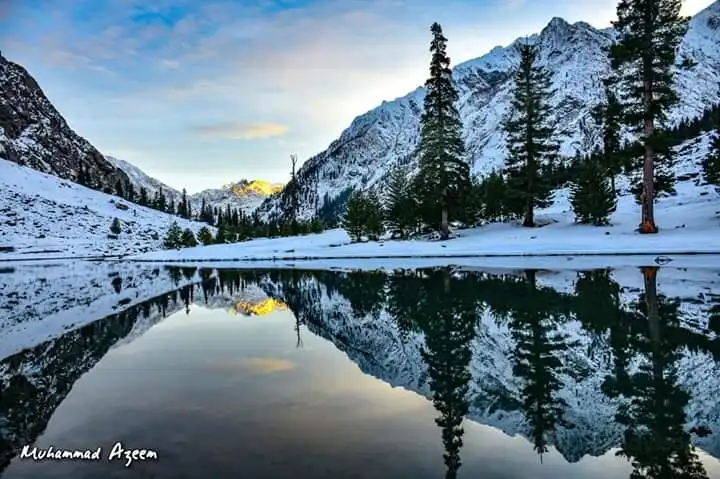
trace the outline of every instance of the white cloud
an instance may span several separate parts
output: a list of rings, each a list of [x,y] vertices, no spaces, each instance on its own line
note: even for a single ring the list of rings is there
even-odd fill
[[[282,135],[287,131],[287,127],[283,125],[272,123],[237,123],[230,122],[226,123],[221,123],[196,127],[194,129],[202,138],[211,139],[246,140],[269,138]]]

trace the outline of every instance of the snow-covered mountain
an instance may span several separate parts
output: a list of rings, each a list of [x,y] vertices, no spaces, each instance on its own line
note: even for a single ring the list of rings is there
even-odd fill
[[[203,200],[209,205],[220,208],[225,208],[229,205],[231,209],[237,208],[249,214],[256,210],[259,205],[269,196],[277,193],[282,189],[283,185],[269,182],[262,180],[247,180],[243,179],[238,182],[224,185],[221,188],[204,190],[191,196],[191,202],[197,212]]]
[[[129,180],[126,174],[110,162],[90,143],[75,132],[47,98],[38,84],[25,68],[8,60],[0,53],[0,158],[31,167],[39,171],[74,181],[78,181],[81,167],[87,174],[91,184],[100,190],[114,187],[118,180],[126,185]]]
[[[260,180],[247,180],[243,179],[237,182],[228,184],[216,189],[208,189],[188,196],[191,205],[194,212],[199,213],[203,200],[210,206],[225,209],[228,205],[232,209],[238,208],[248,214],[252,213],[267,197],[280,191],[284,185]],[[148,175],[138,167],[126,161],[110,156],[106,156],[107,160],[127,174],[135,187],[135,192],[144,187],[151,198],[161,188],[168,200],[173,199],[175,204],[179,203],[182,193],[175,189]]]
[[[160,249],[168,229],[174,220],[182,228],[189,228],[197,233],[206,224],[188,220],[129,202],[121,198],[90,189],[68,180],[0,159],[0,259],[18,259],[91,256],[124,255]],[[120,219],[122,232],[116,237],[111,235],[110,226],[115,218]]]
[[[551,101],[556,110],[554,118],[563,154],[571,157],[577,149],[587,152],[599,143],[598,132],[590,116],[590,109],[603,98],[601,79],[609,72],[610,66],[605,49],[614,40],[614,31],[610,29],[597,30],[585,22],[570,24],[560,18],[553,18],[540,33],[518,39],[510,45],[496,47],[482,57],[459,64],[452,71],[459,93],[458,108],[464,124],[464,137],[475,174],[483,174],[501,166],[504,160],[505,148],[501,120],[508,110],[512,88],[512,71],[518,59],[516,44],[527,41],[539,45],[539,62],[550,71],[555,92]],[[416,164],[413,152],[417,143],[425,89],[421,87],[405,96],[387,102],[356,118],[326,150],[308,159],[299,171],[297,176],[305,217],[312,215],[316,197],[320,206],[350,189],[365,189],[379,186],[391,167],[397,164]],[[681,103],[671,113],[671,121],[696,117],[720,95],[720,1],[716,1],[693,18],[679,48],[680,55],[697,63],[693,69],[679,72],[676,80]],[[267,199],[259,209],[263,215],[277,214],[283,193]]]

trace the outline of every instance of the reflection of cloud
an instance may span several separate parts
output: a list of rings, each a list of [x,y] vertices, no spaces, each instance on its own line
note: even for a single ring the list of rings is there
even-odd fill
[[[253,374],[269,374],[291,370],[296,368],[297,364],[286,359],[269,357],[248,357],[244,358],[238,358],[227,360],[222,360],[211,362],[206,366],[210,371],[228,372],[247,372]]]
[[[201,137],[208,139],[222,139],[239,140],[260,139],[283,135],[287,131],[287,127],[283,125],[271,123],[242,123],[227,122],[211,125],[196,127],[195,130]]]

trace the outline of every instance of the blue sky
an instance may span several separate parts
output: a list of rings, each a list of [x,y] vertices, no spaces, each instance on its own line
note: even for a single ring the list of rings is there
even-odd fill
[[[616,0],[293,0],[278,1],[178,0],[8,0],[0,3],[0,39],[3,55],[27,68],[72,127],[104,153],[126,160],[172,186],[194,192],[244,178],[286,181],[289,175],[289,154],[297,153],[301,162],[326,148],[355,117],[386,101],[404,95],[423,83],[427,74],[429,24],[440,21],[449,40],[448,48],[453,64],[480,56],[496,45],[506,45],[519,36],[539,31],[554,15],[603,27],[614,17]],[[685,13],[692,14],[710,4],[712,0],[685,0]]]

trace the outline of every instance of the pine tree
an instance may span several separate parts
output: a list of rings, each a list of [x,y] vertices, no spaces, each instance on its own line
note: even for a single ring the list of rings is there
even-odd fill
[[[617,97],[612,88],[612,80],[608,79],[604,83],[605,101],[594,108],[592,114],[596,122],[602,126],[602,131],[603,145],[601,157],[603,166],[610,180],[612,191],[616,191],[615,182],[616,176],[620,174],[624,163],[621,151],[620,124],[622,113],[622,107],[618,101]]]
[[[707,157],[702,161],[702,165],[706,181],[711,184],[720,187],[720,126],[719,126],[713,138],[711,145],[711,149]]]
[[[363,194],[360,192],[355,192],[349,198],[344,216],[342,220],[342,227],[350,237],[352,242],[356,242],[360,241],[365,230],[365,212]]]
[[[385,224],[391,233],[399,235],[401,238],[405,238],[412,229],[416,222],[417,211],[411,189],[411,183],[407,176],[407,171],[401,167],[395,167],[390,173],[388,177],[388,182],[386,187],[384,211]]]
[[[581,158],[578,150],[576,158],[577,171],[575,180],[571,186],[571,203],[577,222],[585,224],[592,224],[596,226],[600,226],[609,224],[608,218],[616,209],[617,201],[615,193],[612,189],[605,174],[605,168],[592,157]]]
[[[182,231],[177,222],[173,222],[170,227],[167,233],[166,237],[164,241],[164,245],[165,249],[175,249],[181,247],[181,241]]]
[[[504,211],[504,203],[506,192],[506,187],[504,179],[500,173],[493,171],[481,182],[481,189],[483,208],[482,215],[486,220],[491,221],[502,220]]]
[[[157,195],[158,199],[155,207],[160,211],[166,211],[166,198],[162,188],[160,188]]]
[[[188,228],[186,228],[182,233],[180,240],[181,245],[185,247],[193,247],[198,245],[197,240],[193,231]]]
[[[383,214],[382,205],[376,193],[371,191],[363,195],[364,224],[366,233],[370,241],[378,241],[379,237],[383,232]]]
[[[449,222],[456,218],[462,212],[471,188],[470,167],[466,157],[465,146],[461,136],[463,126],[455,103],[459,97],[453,82],[450,67],[450,60],[446,52],[447,39],[443,36],[441,26],[437,23],[433,23],[431,30],[433,37],[430,48],[432,55],[430,66],[430,78],[424,83],[427,90],[424,101],[424,109],[421,119],[420,139],[418,147],[420,172],[417,181],[419,189],[422,213],[426,222],[437,225],[438,219],[442,239],[449,239]]]
[[[140,190],[138,204],[142,206],[148,206],[148,201],[147,190],[143,187],[142,186]]]
[[[116,196],[123,198],[125,197],[125,192],[124,190],[122,180],[118,179],[115,184],[115,190],[114,192]]]
[[[218,227],[215,238],[214,242],[217,244],[225,244],[227,241],[227,234],[226,227],[222,224],[221,223]]]
[[[111,224],[110,228],[110,232],[115,235],[119,235],[121,232],[121,224],[118,218],[114,218]]]
[[[128,201],[135,202],[136,200],[134,187],[132,183],[128,183],[127,196]]]
[[[214,239],[212,234],[208,228],[204,226],[199,230],[197,237],[199,241],[202,245],[208,245],[213,244]]]
[[[611,65],[618,75],[619,87],[619,100],[624,110],[623,123],[641,135],[643,154],[640,233],[657,233],[654,215],[655,157],[659,149],[666,149],[665,145],[659,144],[656,128],[658,122],[662,123],[669,108],[678,102],[678,95],[673,89],[674,67],[676,58],[676,48],[687,30],[688,20],[680,16],[681,0],[621,0],[617,7],[618,20],[612,23],[618,34],[618,39],[610,51]]]
[[[549,73],[542,67],[537,65],[538,51],[536,47],[528,44],[519,45],[520,63],[515,74],[515,86],[509,115],[504,124],[509,154],[506,160],[506,205],[509,212],[515,215],[524,215],[523,226],[530,227],[535,226],[534,217],[534,208],[548,207],[552,185],[549,177],[542,174],[544,164],[551,164],[557,155],[558,145],[552,141],[553,129],[550,123],[551,108],[549,102],[552,93]]]

